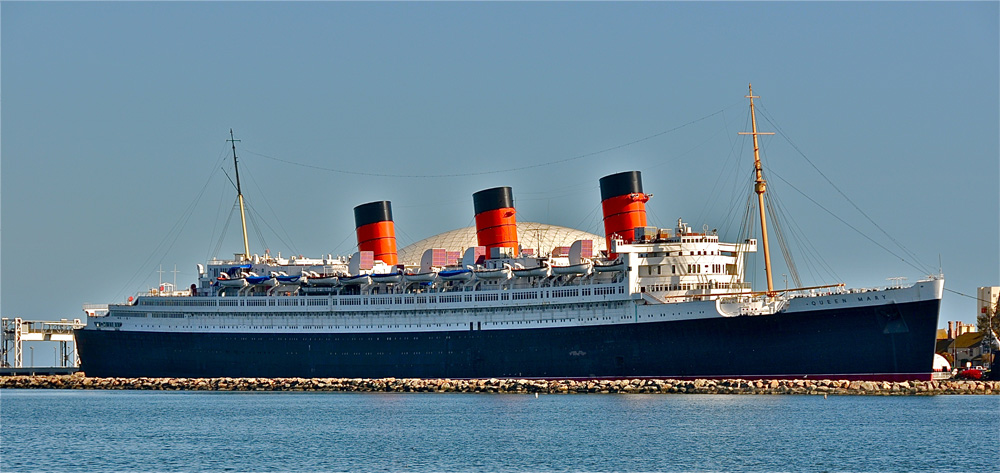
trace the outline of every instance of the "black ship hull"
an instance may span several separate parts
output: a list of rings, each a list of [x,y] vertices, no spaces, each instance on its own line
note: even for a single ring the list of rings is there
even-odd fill
[[[619,378],[812,378],[889,380],[930,380],[940,300],[935,300],[870,307],[664,322],[537,329],[378,333],[194,333],[121,331],[82,329],[75,331],[83,372],[94,377],[256,377],[425,378],[548,378],[571,379]]]

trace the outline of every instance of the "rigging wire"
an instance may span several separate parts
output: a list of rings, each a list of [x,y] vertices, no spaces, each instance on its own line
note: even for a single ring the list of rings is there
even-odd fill
[[[602,203],[598,203],[593,206],[589,212],[574,228],[584,229],[590,233],[597,235],[602,236],[604,231],[602,223],[603,223],[603,218]],[[610,247],[605,249],[610,250]]]
[[[824,174],[792,140],[787,136],[776,122],[771,120],[768,111],[761,105],[764,113],[762,114],[767,122],[771,124],[774,128],[789,144],[808,163],[826,182],[874,226],[907,255],[914,260],[919,267],[909,262],[907,263],[925,273],[931,272],[919,259],[916,255],[903,245],[880,226],[852,200]],[[878,245],[884,249],[884,246]]]
[[[744,215],[740,225],[738,242],[744,242],[755,237],[755,232],[756,226],[751,223],[753,211],[755,204],[754,194],[747,191],[744,209]],[[744,263],[744,273],[738,277],[744,281],[748,273],[750,276],[751,287],[756,286],[757,273],[756,268],[756,262],[757,258],[748,258]]]
[[[774,232],[784,259],[786,267],[793,281],[793,287],[803,287],[803,285],[786,238],[782,223],[784,216],[777,211],[777,204],[774,202],[773,187],[771,192],[765,193],[765,205],[771,215],[771,224],[774,228]]]
[[[262,201],[269,211],[274,220],[282,231],[284,237],[268,224],[268,220],[258,213],[258,216],[265,224],[285,246],[297,254],[298,252],[295,245],[285,226],[282,224],[277,212],[273,208],[267,198],[267,195],[255,179],[253,174],[249,168],[245,165],[245,175],[249,175],[251,181],[256,188]],[[267,244],[263,244],[264,248],[268,248]],[[264,243],[262,238],[261,244]]]
[[[206,192],[215,173],[213,172],[188,206],[182,212],[180,217],[168,231],[140,265],[122,288],[115,294],[115,299],[119,299],[128,288],[134,284],[139,276],[144,270],[149,262],[159,253],[166,243],[167,246],[160,256],[159,263],[162,264],[164,258],[169,252],[179,237],[181,232],[191,218],[198,203]],[[144,279],[147,280],[151,275],[151,273]]]
[[[395,222],[393,222],[394,229],[398,234],[402,234],[405,239],[404,243],[408,243],[405,245],[401,245],[399,240],[398,235],[396,236],[397,244],[397,252],[402,248],[404,248],[410,244],[416,242],[408,233]]]
[[[709,194],[710,198],[706,199],[698,217],[699,222],[707,219],[709,210],[715,208],[722,194],[718,190],[726,186],[722,183],[734,174],[739,174],[740,170],[739,153],[736,152],[739,140],[733,140],[729,128],[728,123],[725,119],[725,114],[723,114],[724,128],[720,131],[725,131],[724,136],[729,137],[730,144],[726,159],[721,165],[715,182]],[[732,205],[729,209],[732,210]]]
[[[211,242],[215,241],[216,234],[219,229],[219,223],[221,220],[221,216],[225,199],[225,193],[220,193],[220,197],[213,225],[211,237],[208,241]],[[219,250],[218,246],[213,252],[209,246],[208,252],[206,255],[205,260],[214,259],[217,255]],[[218,245],[221,246],[221,240]],[[227,224],[228,226],[228,219]]]
[[[775,185],[775,181],[769,181],[770,185],[768,191],[765,195],[766,204],[768,211],[773,217],[773,226],[786,263],[786,267],[791,273],[795,287],[802,287],[803,285],[792,250],[792,242],[798,248],[802,250],[807,268],[813,276],[814,280],[822,280],[812,270],[812,258],[816,259],[818,265],[826,268],[828,273],[836,280],[841,280],[829,266],[820,252],[816,251],[809,240],[798,226],[795,219],[790,217],[791,213],[787,211],[779,195],[780,186]],[[770,174],[770,168],[764,167],[765,174]],[[786,230],[787,222],[791,222],[790,230]],[[808,252],[811,247],[814,252]]]
[[[751,140],[745,135],[737,135],[744,137],[741,139],[736,139],[732,151],[731,161],[734,161],[734,167],[735,171],[733,175],[734,179],[730,192],[728,210],[726,216],[723,220],[723,228],[729,231],[733,227],[736,217],[738,209],[742,207],[739,203],[753,193],[755,181],[755,174],[752,166],[747,166],[743,172],[739,172],[740,167],[739,160],[740,153],[737,148],[741,144],[745,147]],[[744,125],[744,129],[750,128],[751,115],[748,108],[745,113]],[[741,226],[746,223],[748,217],[744,216],[740,222]],[[744,179],[741,186],[741,179]]]
[[[971,299],[991,305],[996,304],[996,301],[987,299],[982,299],[977,296],[974,296],[957,291],[948,288],[944,288],[944,291],[950,292],[957,295]]]
[[[865,233],[847,222],[828,209],[824,207],[778,174],[769,170],[772,174],[818,207],[826,212],[849,228],[851,229],[885,251],[899,259],[903,262],[917,270],[926,274],[928,273],[927,269],[916,266],[905,258],[897,254],[888,248],[876,241]]]
[[[842,280],[830,266],[822,256],[822,253],[815,248],[795,219],[788,217],[792,214],[785,209],[783,202],[779,199],[775,199],[776,209],[781,213],[783,223],[791,222],[791,226],[787,233],[794,239],[792,240],[803,254],[806,267],[814,281],[833,280]],[[824,270],[829,277],[824,278],[819,276],[820,269]],[[814,269],[813,260],[820,267]],[[771,181],[771,188],[774,189],[774,181]]]
[[[592,206],[591,210],[580,221],[575,228],[593,228],[594,215],[597,214],[602,207],[602,203],[597,203],[596,205]],[[591,222],[589,226],[587,222]]]
[[[662,222],[666,220],[661,220],[657,214],[655,212],[654,206],[647,206],[646,208],[646,212],[651,215],[652,215],[653,219],[651,220],[654,222]]]
[[[731,197],[727,212],[720,221],[720,227],[724,233],[730,234],[736,226],[737,241],[743,241],[746,232],[744,228],[748,223],[748,218],[746,204],[738,205],[737,197],[741,200],[751,199],[753,193],[752,192],[755,176],[752,168],[748,168],[744,173],[737,173],[737,176],[742,175],[746,176],[743,185],[737,184],[733,186],[737,191]],[[740,224],[737,228],[736,224],[738,217],[738,213],[741,208],[744,214],[739,220]]]
[[[477,176],[513,172],[560,164],[594,156],[624,148],[653,139],[678,130],[707,119],[724,112],[736,105],[732,105],[681,125],[621,144],[595,151],[553,161],[499,170],[446,174],[395,174],[344,170],[302,163],[267,155],[250,150],[244,148],[244,152],[268,159],[306,168],[351,175],[379,177],[402,178],[448,178]]]
[[[266,155],[248,150],[243,151],[257,156],[297,166],[351,175],[403,178],[439,178],[462,177],[495,174],[519,171],[553,165],[581,159],[620,149],[650,140],[708,119],[716,115],[723,114],[723,127],[721,131],[728,131],[728,123],[725,119],[725,112],[742,101],[735,104],[702,117],[672,128],[628,142],[596,151],[554,161],[507,169],[478,172],[447,174],[406,175],[349,171],[340,169],[326,168],[308,164],[299,163]],[[795,150],[839,193],[863,216],[918,264],[921,264],[911,252],[882,228],[829,179],[791,140],[768,115],[765,110],[764,117]],[[926,272],[926,268],[920,268],[887,248],[831,212],[776,173],[776,177],[835,218],[879,247],[918,270]],[[170,250],[179,236],[179,232],[190,219],[193,211],[193,207],[200,199],[207,188],[213,174],[193,202],[174,226],[164,237],[154,252],[159,250],[173,233],[173,238],[167,248],[166,253]],[[796,285],[801,285],[799,279],[798,272],[790,258],[790,248],[780,228],[782,225],[779,218],[775,217],[772,221],[777,232],[779,244]],[[753,204],[752,193],[747,193],[748,206],[744,210],[744,221],[739,228],[739,234],[751,238],[755,233],[752,225],[747,226],[752,210],[749,206]],[[295,250],[293,245],[287,243],[276,230],[268,225],[266,220],[253,206],[249,206],[251,219],[258,218],[287,246]],[[778,201],[772,201],[771,195],[766,195],[766,204],[771,214],[776,216],[785,210]],[[219,242],[214,251],[216,255],[221,247],[235,210],[235,204],[224,226]],[[600,205],[598,203],[583,220],[591,219],[598,222],[595,226],[599,226],[599,211]],[[260,226],[253,221],[253,227],[260,242],[267,247]],[[732,221],[736,215],[735,208],[731,207],[730,211],[723,220],[727,225],[732,226]],[[735,149],[738,141],[730,138],[731,142],[729,162],[735,159]],[[716,201],[718,197],[714,191],[724,176],[720,175],[711,193]],[[278,216],[265,198],[265,203],[273,215]],[[352,235],[348,234],[337,246],[339,248]],[[714,206],[714,200],[702,209],[702,218],[709,204]],[[687,154],[705,143],[701,143],[683,154]],[[144,267],[154,255],[150,256],[143,264]],[[127,285],[130,285],[138,274],[137,272]],[[222,169],[231,183],[233,179]],[[757,281],[755,270],[753,274],[753,282]],[[737,180],[741,173],[737,172],[735,174]],[[254,183],[260,191],[259,185],[254,179]],[[287,229],[281,227],[287,237]]]
[[[217,244],[212,253],[213,258],[217,257],[219,251],[220,251],[225,239],[225,235],[226,235],[233,216],[238,208],[238,200],[234,200],[234,204],[232,205],[229,213],[222,230]]]
[[[262,222],[279,240],[286,247],[298,254],[298,251],[286,229],[281,223],[277,213],[266,198],[266,194],[256,180],[250,169],[245,166],[245,175],[249,176],[252,183],[257,189],[262,200],[283,233],[285,237],[269,224],[269,219],[265,217],[250,203],[249,199],[245,199],[245,206],[249,211],[247,215],[251,229],[256,237],[258,242],[262,248],[270,248],[258,222]],[[223,245],[233,214],[238,207],[238,201],[232,208],[214,251],[213,256],[217,255]],[[220,168],[234,188],[237,189],[236,184],[229,175],[225,168]]]
[[[351,231],[346,234],[346,236],[333,248],[332,252],[337,253],[342,245],[353,235],[355,235],[355,231]],[[353,246],[356,247],[356,245]]]
[[[250,210],[247,214],[247,217],[250,222],[250,225],[262,248],[269,248],[269,247],[262,233],[260,225],[257,224],[257,219],[262,220],[274,233],[274,230],[267,224],[267,220],[260,216],[259,212],[245,200],[246,207]]]

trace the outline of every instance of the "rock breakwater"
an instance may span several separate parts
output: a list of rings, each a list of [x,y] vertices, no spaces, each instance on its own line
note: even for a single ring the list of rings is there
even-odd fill
[[[425,392],[577,394],[589,393],[726,394],[877,395],[897,395],[1000,394],[1000,381],[920,381],[886,382],[834,380],[746,380],[738,379],[716,380],[629,379],[611,380],[466,379],[408,379],[386,378],[380,379],[340,378],[96,378],[74,375],[70,376],[14,376],[0,377],[0,389],[72,389],[127,390],[216,391],[315,391],[338,392]]]

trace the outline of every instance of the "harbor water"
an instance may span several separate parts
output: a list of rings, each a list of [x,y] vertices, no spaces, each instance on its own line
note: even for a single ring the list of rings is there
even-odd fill
[[[997,471],[1000,446],[1000,396],[865,396],[599,395],[354,393],[28,390],[6,389],[0,391],[0,470],[6,472],[29,471],[541,471],[689,471]]]

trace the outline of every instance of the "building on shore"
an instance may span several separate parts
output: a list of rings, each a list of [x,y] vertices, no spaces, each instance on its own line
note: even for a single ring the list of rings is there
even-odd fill
[[[976,325],[957,321],[948,321],[948,328],[939,330],[937,342],[935,348],[935,352],[943,357],[956,369],[979,366],[989,368],[992,364],[995,355],[993,350],[988,347],[988,338],[984,344],[985,333],[976,331]]]

